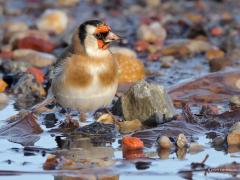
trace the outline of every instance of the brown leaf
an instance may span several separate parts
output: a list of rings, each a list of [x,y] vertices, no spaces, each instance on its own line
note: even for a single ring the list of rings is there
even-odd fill
[[[22,115],[20,115],[16,117],[14,117],[15,121],[8,124],[0,129],[0,136],[5,137],[10,141],[21,144],[21,145],[25,146],[29,146],[34,145],[35,142],[39,140],[39,136],[36,134],[39,134],[43,132],[43,131],[39,125],[36,120],[36,117],[31,113],[25,113]]]

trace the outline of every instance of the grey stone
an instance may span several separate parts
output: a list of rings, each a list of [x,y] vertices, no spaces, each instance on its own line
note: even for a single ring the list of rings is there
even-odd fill
[[[117,115],[123,116],[125,120],[131,120],[138,119],[142,122],[148,125],[155,125],[163,122],[165,118],[172,118],[176,113],[172,101],[169,96],[165,90],[163,86],[158,85],[154,84],[150,84],[143,80],[139,81],[128,90],[116,103],[113,107],[113,113]]]

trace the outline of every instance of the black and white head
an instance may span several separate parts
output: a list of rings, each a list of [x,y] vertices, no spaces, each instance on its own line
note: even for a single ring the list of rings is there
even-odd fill
[[[81,44],[84,48],[87,55],[90,56],[95,56],[99,57],[108,55],[109,54],[109,50],[108,50],[110,42],[121,39],[120,38],[120,37],[112,32],[110,26],[105,23],[105,22],[98,20],[89,20],[80,25],[78,31],[78,36]]]

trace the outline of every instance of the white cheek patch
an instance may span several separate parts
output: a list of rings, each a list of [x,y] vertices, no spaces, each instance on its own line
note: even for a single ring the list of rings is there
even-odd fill
[[[94,34],[96,31],[96,27],[95,27],[91,25],[87,25],[86,28],[87,33],[90,34]]]

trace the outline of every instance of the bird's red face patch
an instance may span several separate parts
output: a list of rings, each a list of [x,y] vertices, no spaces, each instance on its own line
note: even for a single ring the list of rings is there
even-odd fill
[[[103,25],[101,25],[97,26],[96,30],[96,34],[101,33],[106,33],[110,31],[111,31],[111,30],[110,26],[109,26],[105,24]]]
[[[98,48],[101,49],[105,50],[105,49],[109,48],[109,43],[106,43],[104,40],[105,37],[111,30],[110,26],[106,25],[108,24],[103,24],[98,26],[97,25],[96,32],[97,33],[95,33],[97,37]]]

